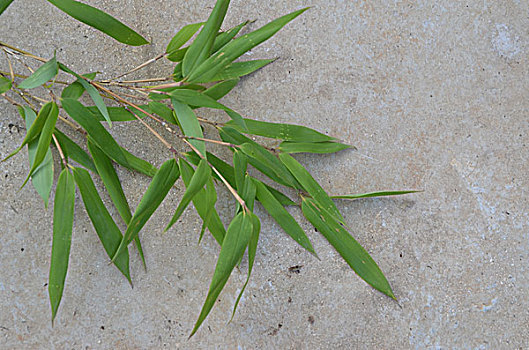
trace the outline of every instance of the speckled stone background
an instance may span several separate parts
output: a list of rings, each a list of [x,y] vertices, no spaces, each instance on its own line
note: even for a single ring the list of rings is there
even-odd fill
[[[337,203],[356,237],[376,259],[392,284],[401,306],[368,287],[346,265],[324,239],[304,221],[304,225],[322,261],[301,250],[262,210],[263,232],[252,279],[233,322],[227,325],[232,305],[245,278],[245,267],[235,272],[211,315],[195,337],[187,339],[204,300],[219,248],[210,237],[197,247],[198,216],[190,209],[167,235],[161,233],[183,191],[173,191],[142,233],[149,271],[143,271],[136,252],[132,254],[133,290],[109,263],[81,203],[77,203],[70,268],[65,293],[55,327],[51,328],[47,288],[52,216],[30,186],[17,193],[29,167],[24,153],[0,165],[0,348],[5,349],[398,349],[523,349],[529,345],[529,205],[528,196],[529,88],[529,1],[285,1],[233,0],[225,28],[246,19],[258,19],[252,30],[276,17],[309,4],[314,7],[246,58],[280,57],[274,64],[247,78],[223,102],[252,118],[304,124],[354,144],[359,149],[328,156],[297,156],[331,194],[407,188],[423,189],[424,193],[398,198]],[[102,77],[111,77],[162,52],[169,39],[182,25],[206,19],[214,0],[85,0],[124,21],[152,40],[152,45],[130,49],[66,16],[43,0],[16,0],[0,19],[0,39],[47,58],[56,50],[58,59],[79,71],[100,71]],[[159,166],[168,155],[157,141],[137,124],[117,124],[112,130],[118,141]],[[4,157],[22,141],[25,127],[13,106],[0,98],[0,157]],[[119,169],[126,192],[135,208],[150,179]],[[233,200],[222,190],[217,207],[227,220],[232,213]],[[171,66],[161,62],[135,76],[139,78],[167,74]],[[299,274],[288,270],[300,264]],[[0,68],[8,67],[2,57]],[[301,219],[298,209],[291,212]]]

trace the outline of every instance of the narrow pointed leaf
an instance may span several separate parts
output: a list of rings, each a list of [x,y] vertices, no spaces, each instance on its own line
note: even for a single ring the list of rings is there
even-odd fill
[[[48,148],[45,156],[40,166],[36,169],[31,178],[32,184],[43,200],[46,208],[47,208],[53,182],[53,175],[54,167],[52,154],[50,149]],[[26,128],[28,131],[36,118],[35,112],[29,108],[25,107],[22,111],[25,115]],[[34,163],[38,140],[33,140],[28,145],[28,155],[31,168]]]
[[[134,121],[138,119],[127,110],[123,107],[106,107],[109,117],[112,122],[119,121]],[[105,117],[104,117],[97,106],[87,106],[86,108],[93,114],[94,118],[100,121],[106,121]],[[134,112],[138,117],[143,118],[147,116],[142,113],[135,110]],[[149,107],[145,105],[139,105],[139,107],[145,110]]]
[[[207,219],[208,209],[211,210],[210,218],[207,223],[207,227],[214,238],[221,246],[224,239],[226,231],[222,222],[215,208],[207,208],[206,189],[201,189],[193,198],[193,205],[204,222]],[[189,187],[190,182],[194,174],[194,170],[187,162],[180,158],[179,163],[182,178],[186,187]]]
[[[66,98],[79,99],[85,91],[85,89],[78,79],[71,84],[64,88],[61,94],[61,98]],[[96,72],[83,75],[85,77],[89,79],[94,79],[97,73]]]
[[[233,164],[235,176],[236,189],[241,193],[244,187],[247,168],[247,158],[244,153],[236,149],[233,155]]]
[[[205,191],[205,200],[206,208],[205,217],[203,220],[201,231],[199,237],[199,245],[201,241],[205,232],[206,227],[208,227],[211,219],[214,214],[215,210],[215,205],[217,201],[217,194],[213,180],[211,175],[206,183],[204,191]]]
[[[282,152],[291,154],[294,153],[315,153],[319,154],[330,153],[334,153],[345,149],[354,148],[354,147],[344,144],[336,142],[321,142],[315,143],[301,142],[297,142],[285,141],[280,144],[279,148]]]
[[[176,34],[171,40],[168,45],[166,49],[166,53],[168,54],[168,59],[173,54],[185,44],[205,23],[201,22],[187,25],[183,27]]]
[[[201,127],[195,114],[191,108],[187,104],[183,103],[178,100],[173,98],[172,102],[176,116],[182,129],[182,132],[187,136],[203,138],[203,135]],[[198,149],[202,156],[206,156],[206,149],[205,142],[200,140],[188,140],[192,145]]]
[[[172,124],[178,124],[173,112],[170,108],[163,104],[155,101],[150,101],[148,107],[152,113],[154,113],[161,117],[168,122]]]
[[[403,190],[401,191],[382,191],[366,193],[359,194],[345,195],[341,195],[333,196],[330,198],[339,199],[350,199],[369,198],[373,197],[390,196],[401,195],[421,192],[423,191],[413,190]]]
[[[114,261],[119,254],[126,249],[128,245],[137,235],[161,203],[180,175],[178,165],[174,159],[170,159],[163,164],[157,172],[143,196],[129,224],[117,251],[112,259]]]
[[[275,59],[262,59],[260,60],[255,60],[239,62],[235,62],[231,64],[219,72],[211,78],[211,81],[217,81],[233,79],[250,74],[275,61]]]
[[[68,169],[64,169],[61,173],[59,177],[55,194],[53,220],[53,237],[48,289],[52,315],[52,323],[56,316],[58,308],[62,298],[68,267],[73,225],[74,213],[75,191],[75,184],[73,176],[69,173]]]
[[[303,142],[320,142],[333,141],[333,138],[306,127],[298,125],[279,123],[275,123],[252,120],[253,119],[243,119],[247,128],[247,131],[240,129],[242,128],[232,121],[228,122],[226,125],[237,130],[237,131],[260,136],[288,141]]]
[[[109,114],[107,106],[105,104],[103,99],[95,87],[90,84],[85,78],[71,70],[63,64],[59,62],[59,68],[65,72],[72,75],[76,77],[78,81],[89,95],[99,111],[103,116],[110,126],[112,126],[112,122]]]
[[[224,239],[214,273],[206,300],[196,323],[191,333],[190,338],[196,332],[207,316],[216,302],[217,298],[225,285],[232,271],[237,263],[243,255],[253,233],[253,223],[252,214],[241,212],[233,219],[228,228],[225,239]]]
[[[218,32],[226,14],[230,1],[228,0],[218,0],[215,6],[203,28],[196,38],[190,46],[183,60],[183,70],[184,76],[187,76],[196,67],[197,67],[208,58],[211,53],[214,42]]]
[[[89,173],[85,169],[79,168],[74,168],[73,172],[76,183],[80,191],[86,210],[94,228],[108,256],[113,257],[123,237],[121,232],[109,213],[99,195],[91,178]],[[129,267],[129,254],[128,249],[124,249],[116,259],[114,259],[114,264],[127,279],[131,283]]]
[[[1,161],[3,162],[7,160],[15,155],[27,144],[37,138],[40,134],[48,118],[52,112],[53,108],[52,102],[49,102],[42,107],[37,116],[35,120],[27,131],[26,135],[23,140],[21,145],[5,158]],[[18,109],[25,115],[33,112],[28,106],[24,106],[22,110]]]
[[[75,121],[81,125],[93,140],[108,156],[118,163],[123,165],[128,163],[127,159],[121,149],[121,148],[107,130],[102,126],[100,122],[95,119],[90,111],[78,101],[69,99],[62,100],[62,105],[65,110]]]
[[[251,215],[252,217],[253,231],[248,246],[248,272],[246,280],[237,298],[232,311],[231,319],[233,319],[238,306],[244,292],[247,286],[252,272],[256,254],[260,231],[261,226],[260,221],[258,217],[252,213]],[[251,181],[248,182],[251,183]]]
[[[123,163],[114,159],[117,163],[129,169],[137,171],[150,177],[154,177],[157,173],[158,169],[150,163],[132,154],[125,149],[120,147],[123,154],[126,160],[126,163]]]
[[[148,44],[148,41],[140,35],[113,17],[102,11],[86,4],[72,0],[47,0],[49,2],[75,19],[88,25],[112,37],[122,43],[133,46],[138,46]]]
[[[14,0],[0,0],[0,15],[2,14],[13,1]]]
[[[12,81],[0,75],[0,94],[2,94],[10,90],[12,86]]]
[[[228,80],[218,83],[204,91],[204,95],[208,96],[215,100],[218,100],[226,95],[239,83],[240,79],[237,78],[235,79]]]
[[[281,29],[281,28],[308,9],[306,8],[294,12],[279,18],[273,21],[253,32],[244,35],[228,43],[218,51],[194,69],[188,78],[188,82],[205,82],[209,81],[220,71],[246,52],[268,39]]]
[[[34,73],[24,80],[18,85],[18,88],[23,89],[31,89],[39,86],[44,84],[48,81],[52,79],[56,76],[58,72],[58,68],[57,63],[55,55],[54,57],[37,69]]]
[[[346,222],[330,197],[305,168],[291,156],[284,153],[280,153],[279,158],[296,178],[303,187],[314,199],[318,204],[337,218],[342,223]]]
[[[167,226],[164,231],[169,230],[180,217],[184,211],[191,202],[194,197],[204,186],[211,176],[211,169],[208,164],[206,160],[202,160],[199,164],[187,188],[170,222]]]
[[[313,246],[303,230],[292,216],[275,198],[267,189],[263,184],[258,181],[253,181],[257,190],[256,195],[257,200],[262,204],[265,209],[276,222],[283,228],[285,232],[304,248],[312,254],[316,255]]]
[[[97,171],[92,159],[80,146],[63,133],[56,129],[54,133],[61,148],[65,154],[66,157],[73,160],[92,172],[97,173]]]
[[[38,140],[35,150],[34,157],[29,173],[26,179],[21,187],[24,187],[27,182],[44,160],[49,150],[50,145],[58,116],[58,106],[53,102],[50,110],[49,115],[45,122],[39,137]]]
[[[329,242],[359,276],[376,289],[394,299],[395,299],[392,289],[384,275],[376,263],[367,252],[345,229],[335,218],[334,215],[319,206],[316,201],[305,197],[302,203],[302,211],[306,217],[311,223]]]
[[[250,23],[250,21],[244,21],[238,25],[228,30],[223,32],[219,32],[219,33],[216,38],[214,43],[212,52],[214,53],[221,49],[223,47],[229,42],[240,32],[243,27]]]

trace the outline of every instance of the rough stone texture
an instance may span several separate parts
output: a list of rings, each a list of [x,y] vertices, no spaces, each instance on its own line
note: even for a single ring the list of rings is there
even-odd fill
[[[529,1],[327,1],[313,0],[313,8],[248,57],[280,57],[274,64],[247,78],[224,102],[242,113],[258,119],[298,123],[312,127],[356,145],[359,150],[328,156],[298,156],[331,194],[353,193],[383,189],[418,188],[425,192],[396,199],[378,199],[338,203],[354,235],[376,259],[392,284],[401,306],[366,286],[308,224],[303,223],[319,254],[321,262],[296,246],[267,215],[263,215],[263,232],[252,279],[233,322],[226,324],[236,295],[245,278],[245,265],[235,272],[212,313],[195,337],[187,339],[204,300],[219,248],[210,237],[199,247],[196,243],[200,225],[194,212],[188,210],[175,228],[163,237],[161,232],[183,192],[174,190],[142,232],[149,271],[144,273],[136,253],[132,253],[133,290],[108,262],[81,204],[77,202],[70,267],[64,297],[55,326],[51,328],[46,286],[51,243],[51,210],[46,211],[32,187],[16,192],[29,169],[25,153],[0,165],[0,349],[69,348],[73,349],[222,348],[308,349],[329,348],[404,349],[413,348],[520,349],[529,345],[529,222],[528,181],[529,89]],[[56,50],[58,59],[80,71],[101,71],[103,77],[111,77],[160,53],[176,30],[184,24],[206,19],[214,1],[83,0],[118,17],[152,40],[152,45],[130,49],[75,21],[42,0],[15,0],[0,21],[0,39],[47,58]],[[253,29],[278,16],[307,5],[306,1],[282,1],[233,0],[225,28],[246,19],[257,19]],[[118,125],[111,130],[120,142],[159,165],[168,156],[157,141],[137,125]],[[6,156],[22,139],[26,131],[14,107],[0,99],[0,158]],[[133,208],[150,182],[147,178],[118,169]],[[168,74],[171,66],[163,63],[150,67],[135,77]],[[234,204],[226,192],[221,192],[218,208],[228,219]],[[288,272],[293,265],[302,265],[299,274]]]

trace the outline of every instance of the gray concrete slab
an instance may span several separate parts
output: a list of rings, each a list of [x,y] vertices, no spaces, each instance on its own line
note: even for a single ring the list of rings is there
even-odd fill
[[[356,145],[360,151],[327,156],[298,156],[332,195],[386,189],[419,188],[426,192],[397,199],[381,199],[338,203],[353,233],[379,263],[392,285],[402,307],[372,290],[352,272],[327,243],[307,223],[303,224],[321,257],[320,262],[297,247],[262,210],[263,231],[254,274],[233,323],[226,324],[231,307],[245,278],[244,269],[235,272],[208,320],[193,339],[187,339],[204,300],[219,248],[210,238],[197,247],[198,216],[189,210],[167,236],[160,233],[182,193],[174,190],[142,232],[149,270],[145,273],[133,253],[134,289],[109,265],[82,206],[77,202],[70,268],[65,293],[55,327],[51,328],[46,286],[51,242],[51,210],[46,211],[32,187],[16,192],[29,168],[24,154],[0,165],[0,349],[70,348],[75,349],[235,348],[246,349],[406,349],[410,348],[521,349],[529,345],[529,211],[528,190],[529,94],[529,3],[525,1],[279,1],[233,0],[226,27],[245,19],[257,19],[253,29],[280,15],[310,4],[313,8],[248,57],[279,57],[279,61],[248,78],[224,102],[244,114],[259,119],[297,123],[312,127]],[[78,70],[98,70],[107,78],[160,53],[177,28],[205,18],[214,1],[85,0],[125,21],[152,40],[152,45],[130,49],[69,18],[42,0],[17,0],[0,18],[0,39],[47,58],[56,50],[58,58]],[[159,165],[167,156],[154,138],[136,125],[120,124],[111,130],[120,142]],[[0,99],[0,158],[5,156],[20,143],[26,131],[13,106]],[[149,182],[147,178],[119,169],[128,196],[135,207]],[[145,77],[170,72],[170,65],[158,64],[136,76]],[[218,207],[228,217],[234,202],[223,192]],[[302,265],[299,275],[290,273],[288,267]]]

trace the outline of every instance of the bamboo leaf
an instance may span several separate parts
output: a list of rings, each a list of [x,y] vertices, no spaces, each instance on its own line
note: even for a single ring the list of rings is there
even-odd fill
[[[66,98],[79,99],[82,95],[84,93],[85,89],[78,79],[65,88],[63,90],[61,94],[62,99]],[[82,76],[85,77],[89,79],[95,79],[97,72],[86,74]]]
[[[53,183],[53,177],[54,167],[52,154],[49,147],[44,158],[44,159],[39,167],[38,166],[31,178],[32,185],[43,199],[46,208],[47,208],[50,194]],[[26,125],[26,129],[29,130],[37,116],[33,110],[25,106],[21,111],[24,115]],[[33,140],[28,145],[28,156],[31,168],[33,165],[35,160],[35,156],[38,144],[38,140]]]
[[[2,94],[10,90],[12,86],[12,81],[0,75],[0,94]]]
[[[182,129],[182,132],[187,136],[203,138],[203,133],[197,118],[193,111],[187,104],[183,103],[178,100],[173,98],[172,102],[176,116]],[[205,142],[201,140],[195,140],[191,139],[189,141],[193,146],[197,148],[200,153],[204,156],[206,156],[206,149]]]
[[[207,161],[203,159],[199,164],[193,176],[190,181],[182,198],[170,222],[167,226],[164,231],[168,231],[180,217],[184,211],[191,202],[193,198],[204,186],[211,176],[211,169],[207,163]]]
[[[316,153],[320,154],[327,153],[334,153],[346,149],[353,148],[355,147],[344,144],[336,142],[320,142],[316,143],[302,142],[295,142],[285,141],[280,144],[279,148],[282,152],[291,154],[294,153]]]
[[[73,176],[69,173],[68,169],[64,169],[61,173],[59,177],[55,194],[53,220],[53,237],[48,289],[52,315],[52,324],[56,316],[58,308],[62,298],[66,276],[67,274],[72,235],[74,212],[75,190],[75,185]]]
[[[1,161],[3,162],[7,160],[15,155],[27,144],[37,138],[40,134],[49,116],[52,111],[52,104],[51,102],[44,105],[39,112],[35,120],[27,131],[26,135],[23,140],[21,145],[5,158]],[[24,105],[23,109],[18,108],[20,113],[23,117],[33,112],[29,107],[25,106]]]
[[[65,110],[75,121],[81,125],[93,140],[110,158],[122,165],[128,164],[128,161],[121,148],[107,130],[102,126],[100,122],[95,119],[90,111],[78,101],[71,99],[62,99],[62,105]]]
[[[215,6],[203,28],[196,38],[190,46],[183,60],[183,73],[185,77],[192,71],[194,67],[197,67],[209,57],[217,34],[226,14],[230,1],[228,0],[218,0]]]
[[[55,55],[54,57],[44,64],[37,69],[34,73],[24,80],[18,85],[18,88],[23,89],[32,89],[42,85],[56,76],[58,72],[58,68],[57,63]]]
[[[148,44],[148,41],[140,35],[113,17],[102,11],[93,7],[77,1],[71,0],[47,0],[49,2],[75,19],[88,25],[112,37],[122,43],[133,46],[138,46]]]
[[[215,211],[215,205],[217,201],[217,194],[213,180],[211,175],[206,183],[204,191],[205,195],[205,202],[206,206],[205,219],[204,217],[199,238],[199,245],[202,240],[206,227],[208,227],[211,219]]]
[[[154,113],[161,117],[168,122],[172,124],[178,124],[172,109],[163,104],[155,101],[150,101],[148,107],[152,113]]]
[[[173,54],[185,44],[205,23],[201,22],[198,23],[190,24],[183,27],[176,34],[171,40],[168,45],[166,49],[166,53],[171,61],[171,55]]]
[[[248,246],[248,271],[247,278],[237,298],[233,308],[231,319],[232,320],[234,316],[240,301],[249,281],[253,267],[257,250],[257,246],[259,238],[260,230],[261,226],[260,221],[258,217],[252,213],[251,215],[252,217],[253,231]],[[252,183],[250,180],[248,183]]]
[[[132,154],[125,149],[120,147],[123,154],[127,162],[122,164],[120,161],[113,160],[117,163],[132,170],[137,171],[150,177],[154,177],[157,173],[158,169],[150,163]]]
[[[225,239],[224,239],[206,300],[196,323],[191,333],[190,337],[194,335],[209,313],[216,301],[218,296],[225,285],[234,267],[243,255],[247,245],[251,238],[253,233],[253,223],[252,214],[241,212],[233,219],[228,228]]]
[[[275,61],[275,59],[263,59],[259,60],[255,60],[239,62],[235,62],[229,65],[224,69],[220,71],[214,76],[210,80],[211,82],[215,81],[219,81],[233,79],[250,74]]]
[[[239,83],[240,79],[236,78],[234,79],[228,80],[218,83],[204,91],[203,94],[210,97],[215,100],[218,100],[226,95]]]
[[[95,87],[90,84],[85,78],[71,70],[63,64],[59,62],[59,68],[65,72],[72,75],[76,77],[78,81],[89,95],[96,106],[105,119],[109,124],[109,126],[112,126],[112,122],[109,114],[107,106],[105,104],[103,99]]]
[[[54,102],[50,102],[52,103],[49,115],[45,122],[39,137],[35,150],[34,157],[29,173],[21,188],[25,186],[27,182],[44,160],[49,150],[50,145],[58,116],[58,107]]]
[[[292,216],[275,198],[267,189],[263,184],[258,181],[253,181],[256,188],[256,199],[262,204],[265,209],[284,230],[292,238],[305,249],[316,256],[317,256],[310,241],[303,230]]]
[[[56,129],[54,133],[61,148],[65,154],[66,157],[70,158],[94,173],[98,173],[91,157],[76,143],[63,133]]]
[[[334,215],[319,206],[316,201],[308,198],[304,198],[302,204],[302,211],[306,217],[329,242],[359,276],[376,289],[390,297],[396,300],[390,285],[382,272],[376,263],[367,252],[343,227],[338,221],[336,221]]]
[[[385,196],[391,196],[408,194],[421,192],[423,191],[413,190],[403,190],[401,191],[382,191],[366,193],[359,194],[345,195],[341,195],[333,196],[330,198],[339,199],[354,199],[367,198]]]
[[[108,256],[113,257],[123,237],[121,232],[109,213],[100,197],[88,172],[81,168],[74,168],[73,172],[76,182],[81,194],[86,210],[94,228]],[[129,252],[125,248],[113,261],[118,270],[125,276],[132,286],[129,268]]]
[[[247,128],[247,131],[242,129],[242,128],[232,121],[226,123],[226,125],[240,132],[271,138],[304,143],[311,142],[318,142],[335,141],[332,137],[322,134],[312,129],[303,126],[290,124],[265,122],[248,119],[243,119]]]
[[[286,166],[303,187],[314,199],[318,204],[337,218],[343,225],[345,221],[332,200],[306,169],[290,155],[284,153],[280,153],[279,158]]]
[[[271,22],[255,31],[242,36],[228,43],[213,55],[196,67],[188,77],[188,82],[205,82],[209,81],[220,71],[246,52],[268,39],[289,22],[308,9],[306,8],[294,12],[279,18]]]
[[[13,1],[14,0],[0,0],[0,15],[2,14]]]
[[[177,163],[174,159],[170,159],[163,164],[153,178],[149,186],[143,196],[128,226],[124,236],[112,260],[113,262],[119,254],[126,249],[128,245],[137,235],[161,203],[180,175]]]
[[[226,231],[222,222],[215,208],[211,208],[210,218],[207,222],[207,227],[214,238],[221,246],[224,239]],[[206,189],[201,189],[193,198],[193,203],[197,212],[205,223],[208,213],[208,209],[206,197]],[[190,182],[194,174],[194,170],[187,162],[182,159],[179,159],[179,165],[182,178],[186,187],[189,187]],[[201,161],[199,160],[197,164]]]
[[[233,155],[233,167],[234,169],[236,189],[241,193],[244,187],[245,180],[247,168],[247,158],[244,153],[236,149]]]

